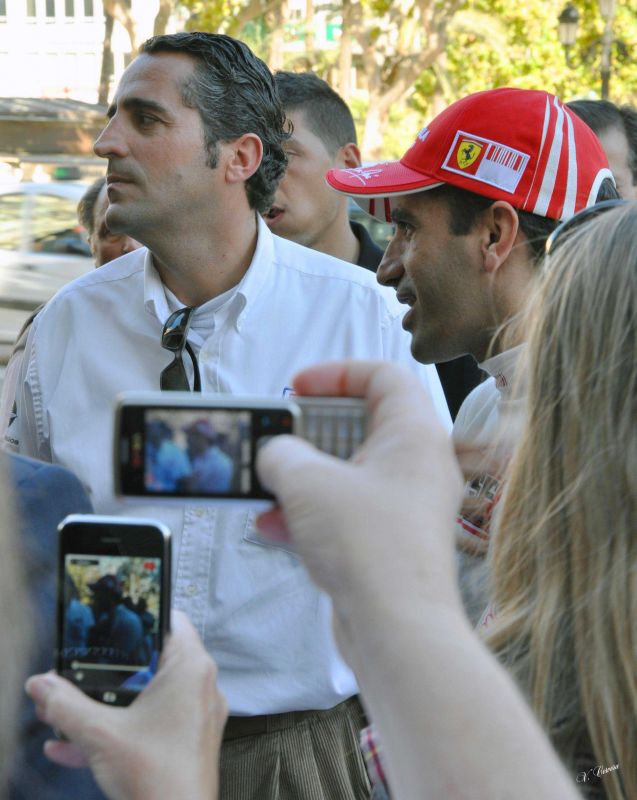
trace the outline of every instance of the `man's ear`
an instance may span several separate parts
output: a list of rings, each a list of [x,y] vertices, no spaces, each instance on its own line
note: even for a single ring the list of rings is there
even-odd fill
[[[263,154],[263,145],[261,139],[255,133],[246,133],[236,139],[223,143],[221,158],[225,164],[225,172],[226,180],[230,183],[245,183],[257,170],[260,166]]]
[[[496,201],[484,212],[483,235],[481,244],[484,270],[490,273],[496,272],[509,256],[518,239],[519,221],[516,210],[508,203],[504,201]]]
[[[359,147],[354,143],[348,143],[340,148],[337,152],[335,162],[338,167],[354,168],[361,166],[362,162]]]

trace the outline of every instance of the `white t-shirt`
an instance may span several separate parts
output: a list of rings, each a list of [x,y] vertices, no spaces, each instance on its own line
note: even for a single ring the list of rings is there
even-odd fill
[[[253,542],[253,512],[204,502],[121,501],[114,497],[112,472],[113,398],[123,390],[159,390],[159,374],[174,357],[160,346],[161,328],[173,309],[148,251],[141,248],[84,276],[62,289],[38,316],[29,335],[17,397],[17,418],[8,430],[7,441],[16,451],[69,467],[88,487],[96,512],[152,517],[163,521],[173,532],[173,605],[186,611],[219,666],[219,682],[232,714],[260,714],[331,707],[357,691],[353,675],[340,658],[332,638],[330,601],[312,585],[301,562],[287,551]],[[434,367],[418,365],[410,356],[410,337],[401,327],[403,312],[392,291],[378,286],[372,273],[274,236],[260,219],[256,252],[245,277],[225,301],[209,310],[210,319],[194,322],[188,339],[198,353],[203,393],[281,397],[288,393],[293,376],[304,367],[326,360],[346,358],[385,359],[407,364],[431,390],[440,417],[451,427],[445,399]],[[184,357],[184,363],[192,381],[190,358]]]

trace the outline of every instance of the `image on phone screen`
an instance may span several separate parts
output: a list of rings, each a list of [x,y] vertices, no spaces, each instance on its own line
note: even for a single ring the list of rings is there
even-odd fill
[[[182,495],[228,495],[249,491],[252,445],[251,416],[250,412],[231,410],[199,410],[147,411],[145,416],[144,489],[150,493],[176,493]]]
[[[156,670],[160,648],[160,598],[162,582],[162,558],[151,557],[73,553],[67,552],[64,556],[62,606],[62,646],[59,654],[62,674],[87,691],[105,689],[139,691],[147,684]]]

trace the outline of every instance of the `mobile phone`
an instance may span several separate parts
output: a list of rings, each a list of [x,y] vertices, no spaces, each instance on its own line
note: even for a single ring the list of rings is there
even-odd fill
[[[57,672],[93,698],[114,705],[129,705],[154,674],[169,626],[170,602],[171,547],[170,532],[166,526],[154,520],[93,515],[69,515],[59,525],[56,664]]]
[[[122,394],[116,399],[115,444],[115,484],[117,493],[125,496],[190,497],[240,501],[263,501],[272,499],[258,481],[255,464],[258,447],[273,436],[292,433],[306,438],[322,450],[342,458],[348,458],[364,439],[366,431],[366,403],[363,399],[302,397],[281,400],[212,396],[208,397],[192,393],[155,392]]]

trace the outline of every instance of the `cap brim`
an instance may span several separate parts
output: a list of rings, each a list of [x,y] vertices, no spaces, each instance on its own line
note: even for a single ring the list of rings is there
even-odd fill
[[[384,162],[347,169],[331,169],[325,177],[330,187],[338,192],[352,197],[364,211],[382,222],[391,222],[391,211],[389,197],[415,193],[442,185],[440,180],[423,174],[404,165],[399,161],[392,162]]]

